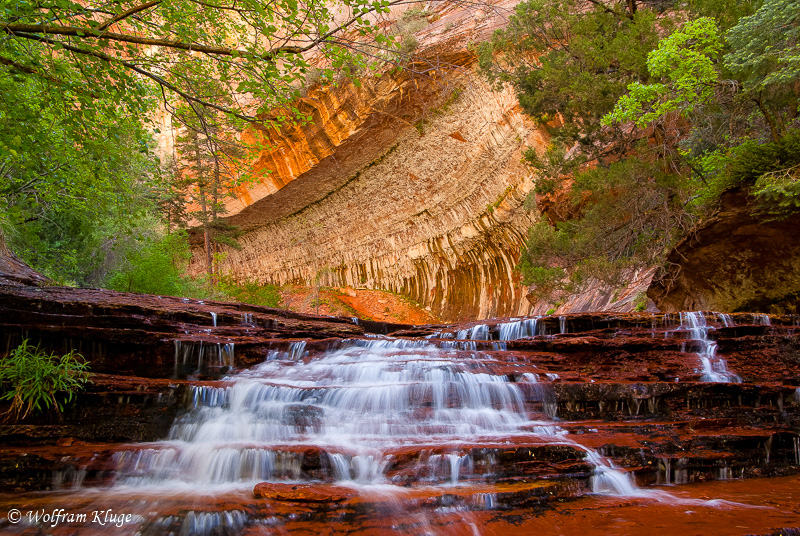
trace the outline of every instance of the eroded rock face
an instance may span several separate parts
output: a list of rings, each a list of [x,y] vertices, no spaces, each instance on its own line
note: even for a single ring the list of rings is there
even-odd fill
[[[296,338],[312,338],[345,337],[363,334],[364,326],[357,326],[349,319],[313,316],[256,306],[89,289],[0,285],[0,331],[6,348],[14,348],[26,337],[32,345],[41,344],[44,349],[61,354],[74,348],[90,361],[92,372],[159,378],[181,377],[187,374],[219,376],[231,367],[247,365],[263,361],[270,347],[285,348]],[[372,322],[367,329],[387,331],[385,324]]]
[[[796,312],[800,297],[800,242],[795,238],[800,225],[800,215],[781,221],[762,221],[753,215],[755,208],[749,199],[747,191],[739,189],[723,194],[719,213],[676,247],[667,259],[671,267],[664,277],[650,287],[648,294],[662,311],[699,309],[734,311]]]
[[[16,257],[7,247],[2,231],[0,231],[0,284],[9,285],[29,285],[36,286],[48,284],[47,278],[32,269],[26,264]]]
[[[255,188],[237,193],[239,205],[231,203],[229,222],[248,230],[240,240],[243,249],[229,251],[221,269],[235,276],[280,284],[288,282],[387,289],[409,296],[445,320],[524,314],[530,309],[525,290],[513,272],[533,216],[521,206],[532,185],[531,171],[521,163],[521,150],[529,146],[543,146],[544,136],[523,116],[512,91],[494,92],[475,71],[475,60],[466,45],[503,23],[502,15],[473,8],[450,7],[419,36],[420,51],[406,71],[365,82],[363,89],[349,87],[334,93],[314,89],[303,103],[313,111],[315,125],[268,135],[274,150],[263,153],[255,168],[273,171]],[[202,272],[202,257],[196,254],[193,271]]]

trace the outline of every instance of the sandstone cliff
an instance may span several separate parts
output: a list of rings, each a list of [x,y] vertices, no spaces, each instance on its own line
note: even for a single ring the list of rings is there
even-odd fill
[[[667,258],[669,269],[649,290],[648,294],[663,311],[674,311],[691,309],[796,313],[800,293],[800,245],[793,238],[800,224],[800,216],[796,215],[781,221],[767,221],[757,216],[756,209],[746,190],[738,189],[723,193],[719,212],[699,227],[673,250]]]
[[[221,269],[235,276],[279,284],[292,283],[378,288],[406,294],[445,320],[525,314],[531,309],[513,269],[534,216],[521,207],[533,183],[532,172],[521,163],[521,150],[528,146],[543,146],[544,136],[523,116],[512,91],[495,92],[478,75],[467,43],[486,36],[504,22],[505,5],[488,10],[444,5],[430,18],[431,24],[417,35],[421,48],[404,71],[365,81],[362,88],[312,89],[300,105],[315,117],[314,124],[259,134],[272,148],[260,154],[254,169],[265,172],[259,185],[238,191],[236,199],[228,204],[229,223],[243,227],[242,250],[228,250]],[[197,255],[192,270],[203,271],[202,260]]]

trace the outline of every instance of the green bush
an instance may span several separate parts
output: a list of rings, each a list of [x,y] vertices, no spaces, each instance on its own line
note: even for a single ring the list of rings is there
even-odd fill
[[[40,412],[46,409],[54,409],[59,413],[63,411],[65,404],[71,401],[75,393],[84,389],[88,380],[88,365],[80,354],[73,350],[61,357],[47,353],[38,346],[32,348],[26,339],[0,363],[0,381],[5,392],[0,396],[0,400],[11,400],[11,407],[10,411],[18,420],[21,412],[23,420],[31,411]]]
[[[644,312],[647,307],[648,298],[645,292],[640,292],[635,298],[633,302],[634,307],[634,311],[639,312]]]
[[[192,294],[195,286],[191,280],[182,276],[183,269],[191,256],[186,232],[177,232],[163,237],[153,238],[144,242],[140,249],[131,251],[126,255],[125,266],[110,274],[105,283],[106,288],[120,291],[180,296]]]
[[[237,302],[269,307],[279,307],[281,300],[281,295],[277,288],[273,285],[263,285],[255,281],[248,280],[238,281],[229,276],[222,276],[218,281],[216,285],[217,290],[228,297]]]

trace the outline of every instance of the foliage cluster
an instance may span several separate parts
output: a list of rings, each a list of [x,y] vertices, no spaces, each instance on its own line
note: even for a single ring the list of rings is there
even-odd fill
[[[125,292],[135,292],[237,302],[272,307],[280,306],[281,296],[276,286],[248,280],[239,281],[228,275],[219,275],[213,280],[208,277],[192,278],[183,275],[191,257],[188,237],[186,231],[178,231],[165,236],[157,234],[137,243],[137,249],[129,248],[125,250],[125,257],[119,261],[117,269],[110,273],[104,283],[107,288]]]
[[[294,104],[307,76],[325,82],[335,81],[337,72],[354,73],[376,65],[381,50],[400,48],[395,36],[377,31],[381,18],[397,0],[347,0],[335,3],[325,0],[238,0],[232,3],[191,0],[63,0],[48,2],[22,0],[0,3],[0,231],[16,254],[58,283],[167,294],[232,296],[242,294],[256,301],[274,303],[271,287],[258,290],[249,283],[236,286],[213,269],[221,247],[236,247],[239,230],[224,223],[224,198],[234,187],[251,178],[241,173],[252,155],[239,136],[243,128],[266,131],[309,118]],[[181,276],[187,249],[186,234],[175,231],[198,224],[202,227],[209,272],[205,280],[192,282]],[[161,123],[175,129],[173,154],[161,163],[154,152]],[[425,18],[418,9],[404,16],[403,23],[409,32]],[[314,51],[316,67],[311,68],[308,53]]]
[[[237,280],[229,276],[223,276],[218,281],[216,285],[216,289],[229,299],[238,302],[268,307],[278,307],[281,303],[282,297],[278,287],[271,285],[265,285],[252,280]]]
[[[71,401],[75,393],[84,389],[89,380],[88,367],[82,356],[73,350],[60,357],[52,353],[48,354],[38,346],[32,347],[26,339],[0,362],[0,382],[5,392],[0,396],[0,400],[11,400],[11,412],[17,418],[24,418],[30,414],[52,409],[59,413],[63,411],[65,404]]]
[[[550,144],[543,153],[529,148],[524,158],[539,174],[532,197],[561,192],[567,204],[563,221],[543,221],[532,228],[519,267],[524,279],[543,298],[574,287],[591,277],[618,284],[634,266],[660,266],[671,247],[701,220],[715,210],[722,192],[731,187],[749,187],[763,217],[780,218],[800,209],[798,124],[800,87],[800,3],[796,0],[731,1],[721,0],[694,0],[684,3],[631,0],[529,0],[518,5],[508,27],[478,48],[480,67],[488,79],[499,86],[510,84],[516,89],[521,106],[550,134]]]

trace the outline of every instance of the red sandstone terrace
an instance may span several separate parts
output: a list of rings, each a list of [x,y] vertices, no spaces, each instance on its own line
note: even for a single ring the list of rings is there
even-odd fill
[[[0,287],[1,328],[8,348],[25,337],[59,353],[75,347],[90,361],[94,381],[61,416],[39,416],[0,425],[4,448],[0,452],[1,507],[26,514],[64,510],[64,517],[0,521],[5,533],[104,534],[112,529],[76,514],[110,510],[132,516],[114,531],[147,534],[391,534],[578,534],[587,530],[618,534],[669,534],[687,530],[702,534],[771,534],[799,529],[800,465],[800,346],[797,317],[741,313],[583,314],[493,320],[459,325],[407,326],[303,315],[282,310],[154,296],[20,284],[35,281],[9,278]]]

